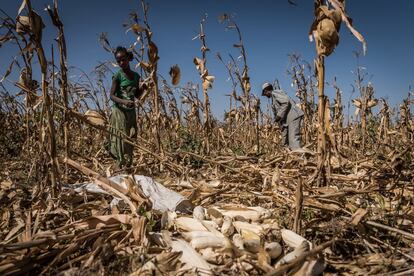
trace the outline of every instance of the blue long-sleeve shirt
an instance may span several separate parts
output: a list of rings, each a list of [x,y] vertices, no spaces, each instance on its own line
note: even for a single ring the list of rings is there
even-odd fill
[[[278,89],[272,91],[272,108],[275,116],[280,118],[280,122],[281,124],[285,124],[298,118],[303,116],[304,114],[302,110],[298,107],[296,105],[283,90],[278,90]]]

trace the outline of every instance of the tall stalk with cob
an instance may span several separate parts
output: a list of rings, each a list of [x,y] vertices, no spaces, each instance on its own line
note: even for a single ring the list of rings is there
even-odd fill
[[[325,72],[324,58],[332,54],[339,42],[339,33],[342,21],[344,22],[357,39],[363,43],[365,53],[366,44],[362,35],[352,27],[351,21],[345,12],[345,0],[328,0],[324,4],[322,0],[315,0],[314,5],[314,19],[309,33],[310,39],[314,38],[316,46],[317,56],[315,63],[318,79],[318,139],[317,148],[318,156],[317,169],[313,177],[316,177],[318,184],[326,184],[326,172],[329,167],[329,161],[328,157],[330,149],[329,138],[328,136],[331,131],[329,121],[329,109],[328,98],[324,95]]]

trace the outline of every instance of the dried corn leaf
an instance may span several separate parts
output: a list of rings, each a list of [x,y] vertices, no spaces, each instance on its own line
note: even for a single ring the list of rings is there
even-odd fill
[[[132,219],[133,219],[131,215],[123,214],[111,214],[113,215],[93,216],[89,217],[83,221],[78,222],[80,223],[74,224],[75,228],[82,228],[83,225],[87,225],[89,229],[97,228],[101,228],[107,225],[115,224],[119,223],[126,224],[132,224]],[[86,224],[83,223],[85,222]]]
[[[143,61],[142,61],[138,63],[140,67],[147,71],[151,70],[150,69],[150,64]]]
[[[351,224],[355,225],[355,226],[359,224],[359,223],[368,212],[368,211],[362,208],[360,208],[352,215],[351,220]]]
[[[147,219],[144,217],[140,217],[138,218],[134,218],[131,220],[133,237],[138,245],[144,245],[144,247],[147,243],[146,234],[146,229]]]
[[[20,15],[23,10],[26,6],[26,0],[23,0],[21,5],[18,10],[18,13],[16,14]]]
[[[215,77],[213,76],[208,75],[203,78],[203,81],[202,85],[204,90],[207,90],[212,88],[212,85],[215,79]]]
[[[0,46],[1,48],[2,44],[13,39],[12,33],[10,32],[8,32],[8,33],[2,36],[0,36]]]
[[[33,15],[33,21],[34,21],[32,25],[30,23],[29,17],[27,16],[21,16],[19,15],[16,19],[16,32],[21,35],[29,34],[33,34],[35,36],[36,40],[41,41],[42,35],[42,29],[46,27],[45,26],[41,17],[41,16],[34,11],[32,11]]]
[[[150,41],[148,49],[148,58],[150,62],[150,63],[155,64],[158,60],[159,58],[158,53],[158,49],[155,43],[151,41]]]
[[[376,99],[372,99],[370,100],[369,100],[367,104],[367,108],[371,108],[377,105],[378,104],[378,100]]]
[[[341,13],[342,21],[345,22],[346,25],[351,32],[363,45],[363,51],[365,55],[367,48],[365,38],[353,27],[350,19],[347,15],[345,11],[345,8],[343,3],[337,0],[328,0],[328,2],[330,2],[335,9]]]
[[[63,24],[60,19],[58,14],[57,1],[54,1],[54,7],[53,12],[50,6],[48,5],[46,9],[48,11],[49,15],[52,20],[52,23],[57,27],[63,27]]]
[[[171,76],[172,80],[173,81],[171,81],[173,85],[178,85],[181,77],[181,74],[180,69],[178,65],[175,65],[170,68],[169,75]]]
[[[13,68],[13,64],[14,65],[16,61],[14,59],[10,64],[2,78],[1,77],[0,83],[4,81],[11,73]]]
[[[204,73],[205,69],[204,62],[202,59],[195,57],[193,60],[194,64],[196,65],[196,69],[198,70],[200,74]]]
[[[146,29],[140,25],[136,23],[134,23],[131,27],[132,31],[136,34],[139,34],[141,33]]]
[[[208,51],[209,51],[211,50],[203,45],[200,49],[201,52],[204,53]]]
[[[362,107],[362,103],[361,99],[352,99],[352,103],[358,108],[361,108]]]
[[[327,97],[325,100],[325,112],[324,119],[325,117],[325,122],[324,124],[326,129],[326,133],[335,152],[338,152],[337,144],[332,130],[330,116],[331,112],[330,107],[329,100]]]

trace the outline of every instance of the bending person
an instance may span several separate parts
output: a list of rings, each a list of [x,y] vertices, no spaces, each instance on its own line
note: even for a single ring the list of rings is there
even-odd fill
[[[272,108],[275,117],[275,121],[280,125],[282,133],[282,142],[284,146],[288,146],[292,150],[298,149],[302,147],[301,140],[301,134],[300,132],[302,120],[304,113],[294,102],[283,90],[277,89],[273,89],[273,86],[269,83],[264,83],[262,86],[262,96],[272,99]]]

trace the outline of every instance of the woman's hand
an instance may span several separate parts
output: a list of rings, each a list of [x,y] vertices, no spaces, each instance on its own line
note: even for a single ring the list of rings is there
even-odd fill
[[[123,100],[122,104],[130,108],[134,107],[135,104],[134,101],[128,100]]]

